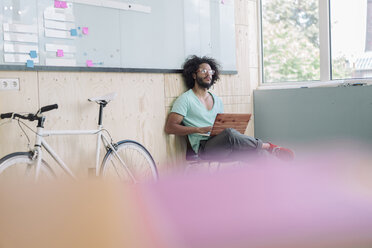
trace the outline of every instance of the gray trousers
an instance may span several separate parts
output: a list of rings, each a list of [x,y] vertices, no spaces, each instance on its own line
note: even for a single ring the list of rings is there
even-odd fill
[[[259,139],[254,138],[243,134],[234,129],[228,128],[219,134],[208,139],[200,142],[199,154],[200,158],[205,159],[228,160],[242,160],[249,159],[249,157],[259,154],[261,150],[263,142]]]

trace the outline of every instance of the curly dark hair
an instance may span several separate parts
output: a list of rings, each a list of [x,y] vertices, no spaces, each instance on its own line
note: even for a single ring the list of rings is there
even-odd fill
[[[211,69],[215,71],[215,73],[212,77],[211,84],[210,83],[211,87],[218,79],[219,81],[219,72],[220,66],[218,62],[214,59],[209,57],[203,56],[204,57],[199,57],[195,55],[192,55],[187,58],[182,67],[183,67],[183,72],[182,74],[186,84],[189,89],[193,88],[195,84],[195,80],[193,77],[193,73],[197,73],[196,72],[201,64],[206,63],[210,65]]]

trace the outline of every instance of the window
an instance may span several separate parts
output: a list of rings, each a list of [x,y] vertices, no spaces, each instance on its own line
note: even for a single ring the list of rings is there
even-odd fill
[[[372,27],[370,24],[368,31],[367,26],[367,1],[372,5],[372,1],[362,0],[355,0],[351,1],[343,0],[331,0],[330,4],[331,8],[331,15],[332,63],[332,79],[357,78],[362,78],[371,76],[372,69]],[[371,22],[372,12],[369,10],[369,19]],[[371,33],[369,36],[365,34]]]
[[[270,83],[288,81],[298,81],[319,80],[320,76],[320,56],[319,43],[318,0],[262,0],[262,30],[263,52],[263,76],[264,82]]]
[[[262,46],[262,83],[325,81],[343,79],[367,78],[372,76],[372,0],[329,0],[329,2],[325,0],[261,0],[261,24]]]

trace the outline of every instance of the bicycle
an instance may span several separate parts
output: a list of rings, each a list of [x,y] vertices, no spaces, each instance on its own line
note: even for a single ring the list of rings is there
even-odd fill
[[[108,130],[104,129],[102,124],[103,110],[106,105],[116,97],[117,93],[112,93],[104,96],[87,99],[91,102],[96,102],[99,106],[98,125],[96,130],[44,130],[44,123],[46,119],[44,113],[58,108],[58,104],[48,105],[41,108],[34,114],[30,113],[24,114],[14,113],[5,113],[0,115],[0,119],[17,119],[19,123],[28,126],[20,120],[37,121],[36,135],[34,146],[27,152],[17,152],[9,154],[0,159],[0,178],[12,178],[19,177],[33,178],[37,181],[40,178],[56,178],[56,175],[51,166],[43,158],[43,148],[69,176],[76,179],[76,176],[46,141],[44,138],[48,136],[61,135],[97,135],[95,168],[96,172],[96,176],[102,176],[106,178],[120,179],[121,181],[125,181],[129,180],[135,184],[144,180],[158,180],[158,172],[154,161],[150,153],[144,146],[137,142],[132,140],[124,140],[114,143]],[[107,151],[100,164],[100,158],[101,142]],[[22,128],[21,128],[25,135],[27,135]]]

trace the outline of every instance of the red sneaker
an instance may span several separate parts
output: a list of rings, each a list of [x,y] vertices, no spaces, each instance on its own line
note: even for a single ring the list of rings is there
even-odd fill
[[[288,148],[280,147],[271,143],[269,143],[270,145],[269,152],[277,157],[282,160],[286,161],[290,161],[294,159],[294,152]]]

